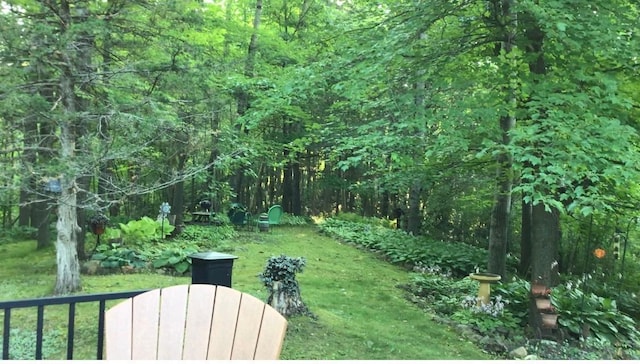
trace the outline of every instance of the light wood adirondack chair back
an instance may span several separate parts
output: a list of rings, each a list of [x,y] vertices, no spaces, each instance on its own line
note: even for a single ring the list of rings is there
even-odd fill
[[[286,319],[270,306],[252,296],[227,287],[204,284],[192,284],[168,287],[143,293],[118,304],[105,312],[105,358],[110,360],[119,359],[129,360],[134,359],[149,360],[162,359],[179,360],[230,359],[253,360],[278,360],[284,339],[287,323]]]

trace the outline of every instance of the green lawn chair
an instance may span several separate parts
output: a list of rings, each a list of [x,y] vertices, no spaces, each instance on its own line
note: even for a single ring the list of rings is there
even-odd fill
[[[230,221],[236,228],[240,228],[244,227],[248,225],[251,219],[251,217],[250,213],[240,210],[236,210],[238,211],[233,211],[228,215]]]
[[[267,215],[268,213],[269,224],[270,226],[275,225],[279,225],[280,223],[281,218],[283,214],[283,208],[279,205],[274,205],[269,208]]]

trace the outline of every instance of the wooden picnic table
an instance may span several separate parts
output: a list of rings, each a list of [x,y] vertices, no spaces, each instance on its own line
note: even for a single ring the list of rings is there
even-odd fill
[[[206,222],[210,223],[211,222],[211,218],[215,216],[215,212],[199,211],[194,211],[196,212],[191,212],[193,222]]]

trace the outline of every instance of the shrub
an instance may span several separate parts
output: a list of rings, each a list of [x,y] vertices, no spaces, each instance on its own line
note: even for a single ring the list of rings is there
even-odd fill
[[[22,240],[26,240],[35,239],[37,231],[37,228],[32,227],[28,226],[18,226],[0,230],[0,244],[9,242],[13,242]]]
[[[636,347],[640,341],[640,333],[636,327],[633,319],[617,309],[617,305],[615,300],[598,296],[593,293],[587,293],[571,281],[566,284],[556,287],[552,296],[552,302],[559,312],[559,324],[566,328],[572,333],[577,336],[581,335],[585,327],[589,327],[589,332],[597,338],[609,341],[610,343],[622,345],[629,347]]]
[[[121,223],[119,225],[121,232],[121,236],[124,242],[128,244],[137,243],[144,243],[156,239],[163,238],[171,234],[175,227],[171,225],[167,220],[164,224],[160,221],[155,220],[145,216],[138,220],[132,220],[125,224]]]
[[[173,239],[174,242],[187,242],[194,243],[201,247],[211,247],[218,246],[223,241],[235,237],[237,234],[236,230],[231,225],[211,226],[191,225],[187,225],[178,237]]]
[[[333,219],[326,219],[320,226],[320,231],[343,241],[364,247],[384,254],[390,262],[409,266],[424,265],[448,267],[454,277],[463,277],[477,270],[477,268],[486,264],[488,254],[486,250],[481,248],[462,243],[434,241],[424,237],[416,237],[399,230],[386,228],[381,226],[350,222]]]
[[[389,220],[380,218],[372,217],[366,217],[359,215],[355,213],[347,212],[341,212],[333,216],[333,220],[334,219],[347,222],[351,222],[361,224],[373,225],[385,227],[390,228],[393,226],[393,222]]]
[[[489,303],[478,305],[477,297],[473,296],[468,296],[463,298],[461,303],[462,309],[454,313],[450,317],[456,322],[470,326],[475,330],[485,335],[492,334],[510,332],[519,328],[519,322],[509,311],[505,310],[505,306],[506,302],[499,296],[492,297]]]
[[[188,225],[179,237],[171,240],[164,240],[159,245],[156,239],[143,239],[142,235],[130,234],[130,237],[134,235],[139,237],[138,243],[125,246],[123,243],[111,242],[98,246],[91,259],[100,261],[101,268],[115,268],[125,266],[131,266],[135,268],[143,268],[150,264],[155,268],[165,268],[183,274],[190,270],[191,262],[189,255],[203,250],[215,250],[221,252],[231,252],[235,250],[233,246],[229,245],[226,241],[237,234],[231,226],[205,226]],[[120,232],[120,229],[107,229],[105,235],[112,238],[119,236],[114,232]],[[145,221],[144,225],[153,227],[156,223],[148,225]],[[138,232],[152,230],[139,229]]]
[[[501,295],[506,302],[509,302],[507,309],[517,318],[521,326],[525,326],[528,322],[530,299],[530,283],[524,279],[514,278],[511,282],[503,283],[499,283],[492,286],[492,292],[497,295]]]
[[[527,345],[527,351],[535,355],[540,359],[569,360],[611,360],[616,356],[615,349],[608,341],[590,337],[580,342],[578,346],[568,342],[558,343],[547,340],[543,340],[531,342]]]
[[[168,247],[162,251],[158,257],[153,260],[153,268],[169,268],[175,270],[178,274],[183,274],[189,270],[192,263],[189,255],[195,253],[199,250],[196,247],[183,249],[179,247]]]
[[[282,216],[281,220],[281,224],[284,225],[306,225],[309,223],[309,219],[307,217],[292,215],[293,214],[284,213]]]
[[[295,292],[298,288],[298,284],[296,278],[296,273],[301,273],[307,261],[303,257],[293,258],[285,255],[281,255],[276,258],[275,256],[268,259],[266,266],[263,272],[259,274],[259,279],[265,286],[269,290],[269,294],[272,294],[273,282],[281,282],[284,290],[288,292]]]
[[[116,243],[110,243],[108,244],[102,244],[96,248],[96,252],[92,255],[91,259],[100,262],[100,266],[104,268],[116,268],[126,266],[131,266],[135,268],[141,268],[146,266],[147,258],[144,254],[130,248],[124,247],[120,244]]]
[[[411,274],[408,288],[412,293],[427,300],[431,308],[436,312],[447,315],[451,314],[460,309],[460,302],[462,298],[477,290],[477,284],[470,279],[452,279],[445,276],[434,274]]]
[[[583,290],[591,292],[601,297],[608,297],[615,300],[617,305],[617,309],[636,320],[640,320],[640,301],[635,293],[631,293],[620,286],[620,282],[616,282],[615,285],[603,281],[606,277],[602,275],[595,279],[588,279],[580,282]],[[634,286],[632,290],[637,289]]]

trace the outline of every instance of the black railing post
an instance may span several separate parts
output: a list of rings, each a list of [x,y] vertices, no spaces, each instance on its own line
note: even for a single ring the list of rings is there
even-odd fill
[[[43,333],[44,317],[44,305],[38,305],[37,310],[37,318],[36,341],[36,347],[35,360],[42,360]]]
[[[73,359],[74,342],[75,322],[75,310],[76,304],[73,302],[69,304],[68,324],[67,341],[67,360]]]
[[[105,304],[105,300],[100,300],[99,305],[98,329],[97,356],[96,356],[98,360],[103,360],[104,336],[104,319],[106,306]]]
[[[11,308],[4,308],[4,314],[3,337],[3,349],[2,360],[9,360],[9,352],[10,330]]]

